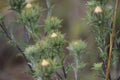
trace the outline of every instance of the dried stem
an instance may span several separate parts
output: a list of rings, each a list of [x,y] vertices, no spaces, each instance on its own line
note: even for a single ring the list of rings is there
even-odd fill
[[[109,54],[107,68],[106,75],[106,79],[104,80],[109,80],[110,68],[111,60],[112,56],[112,52],[114,39],[115,34],[116,22],[117,11],[118,5],[118,0],[116,0],[115,7],[114,15],[113,19],[113,23],[112,34],[110,36],[110,45]]]

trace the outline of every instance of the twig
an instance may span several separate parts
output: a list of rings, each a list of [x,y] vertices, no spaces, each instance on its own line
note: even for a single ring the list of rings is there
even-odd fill
[[[62,68],[65,80],[67,77],[67,76],[64,65],[62,63]]]
[[[56,75],[62,80],[62,79],[61,75],[57,72],[56,71]]]
[[[28,44],[30,41],[29,35],[27,29],[25,25],[24,24],[24,29],[25,39]]]
[[[106,79],[104,80],[109,80],[110,68],[111,60],[112,56],[112,52],[114,39],[115,34],[116,22],[117,11],[118,5],[118,0],[116,0],[115,7],[114,15],[113,19],[113,23],[112,34],[110,36],[110,45],[109,54],[107,68],[106,75]]]
[[[4,22],[0,24],[0,26],[5,34],[6,36],[9,40],[14,41],[15,44],[15,47],[20,51],[24,58],[27,63],[28,61],[23,51],[20,47],[16,42],[15,40],[13,40],[13,39],[10,34],[6,27],[5,28]],[[31,71],[32,73],[33,71],[31,65],[27,64]]]
[[[48,9],[47,17],[50,17],[52,14],[51,1],[52,0],[46,0],[46,4]]]

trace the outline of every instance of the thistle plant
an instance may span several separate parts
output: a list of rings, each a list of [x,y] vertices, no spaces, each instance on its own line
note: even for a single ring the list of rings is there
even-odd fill
[[[55,32],[53,33],[52,33],[45,37],[45,39],[41,41],[39,41],[34,45],[32,45],[27,48],[26,47],[25,53],[29,60],[30,59],[32,61],[33,69],[34,67],[35,71],[34,75],[37,77],[41,76],[42,78],[43,76],[43,80],[48,80],[52,78],[51,74],[52,75],[55,75],[57,73],[58,76],[57,69],[62,69],[64,63],[64,59],[65,55],[63,51],[64,46],[66,42],[64,38],[64,35],[59,32]],[[49,64],[49,66],[44,66],[44,63],[45,61],[45,64]],[[43,65],[40,65],[40,63],[42,63],[43,61]],[[47,69],[48,71],[48,72],[46,71]],[[46,61],[49,60],[48,62]],[[50,60],[50,64],[49,62]]]
[[[16,0],[18,1],[14,0],[8,0],[9,2],[9,4],[11,8],[10,9],[15,11],[19,13],[21,13],[21,12],[26,5],[26,4],[25,0]]]
[[[83,54],[87,53],[85,51],[86,46],[87,46],[85,42],[81,40],[77,40],[79,41],[74,41],[70,43],[68,48],[71,52],[72,57],[73,55],[74,60],[74,64],[72,64],[72,67],[74,71],[75,79],[76,80],[80,79],[78,78],[79,74],[78,76],[80,69],[81,69],[85,67],[87,65],[83,62],[82,61]]]
[[[23,26],[24,24],[24,28],[26,32],[26,38],[27,42],[30,42],[30,38],[34,38],[35,42],[37,40],[39,40],[40,35],[38,21],[39,21],[40,13],[44,10],[42,8],[37,5],[35,5],[35,6],[29,3],[29,4],[26,5],[24,10],[21,11],[21,14],[19,14],[19,18],[18,23],[22,24]]]
[[[59,24],[63,21],[61,20],[60,20],[56,17],[48,17],[45,21],[45,28],[44,28],[46,33],[49,33],[59,29],[60,27],[61,29],[61,24]]]
[[[60,32],[60,28],[62,27],[61,22],[62,24],[62,20],[56,17],[52,16],[52,9],[51,0],[46,0],[48,10],[48,14],[46,18],[42,28],[44,29],[44,32],[46,32],[46,35],[43,35],[45,37],[40,37],[41,33],[40,31],[41,27],[41,25],[39,25],[40,14],[44,11],[44,9],[37,5],[35,5],[31,3],[26,3],[25,0],[9,0],[10,9],[16,12],[17,18],[16,23],[19,24],[17,25],[22,24],[22,27],[24,27],[24,33],[26,33],[22,36],[25,36],[26,43],[25,47],[21,47],[17,42],[15,39],[13,34],[9,32],[9,31],[6,26],[4,21],[4,17],[0,16],[0,26],[3,32],[6,36],[14,45],[21,53],[25,59],[28,64],[28,65],[31,70],[30,74],[36,79],[42,78],[40,79],[45,80],[68,80],[68,75],[70,70],[71,72],[73,67],[73,69],[75,74],[75,80],[79,80],[78,76],[80,69],[84,68],[86,64],[83,62],[82,61],[82,55],[87,52],[85,52],[86,44],[84,41],[80,40],[73,42],[70,43],[68,47],[71,53],[69,53],[73,56],[75,64],[71,64],[65,65],[66,59],[69,55],[65,55],[67,54],[63,51],[66,49],[66,44],[67,46],[68,42],[65,38],[65,34]],[[31,41],[32,38],[32,43]],[[71,67],[72,65],[72,69]],[[9,25],[8,26],[9,28]]]
[[[102,66],[100,65],[102,69],[100,70],[104,71],[100,74],[102,74],[101,77],[105,79],[106,76],[107,79],[105,80],[112,80],[111,73],[109,73],[110,70],[110,62],[112,58],[112,62],[111,64],[112,64],[115,57],[116,56],[118,55],[115,55],[111,58],[110,59],[112,51],[113,50],[115,49],[113,45],[113,36],[111,39],[111,34],[114,35],[112,34],[118,35],[115,32],[115,30],[116,29],[112,29],[112,28],[114,24],[114,28],[115,28],[115,16],[114,19],[110,16],[117,15],[115,14],[116,10],[114,10],[114,8],[112,4],[110,6],[109,4],[111,0],[95,0],[91,1],[88,1],[88,3],[87,3],[89,11],[87,13],[88,17],[87,15],[88,18],[87,18],[89,22],[89,23],[92,27],[92,31],[95,36],[95,38],[99,51],[102,63]],[[95,70],[95,65],[94,68]],[[109,49],[110,47],[110,51]],[[109,67],[109,71],[108,69]],[[108,77],[109,75],[109,79]]]

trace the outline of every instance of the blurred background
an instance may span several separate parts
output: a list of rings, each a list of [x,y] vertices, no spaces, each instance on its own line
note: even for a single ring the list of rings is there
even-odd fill
[[[70,41],[75,40],[81,39],[87,43],[87,47],[88,55],[85,56],[84,59],[87,64],[87,65],[84,70],[81,71],[80,74],[81,79],[79,80],[99,80],[96,76],[96,72],[93,70],[91,68],[93,64],[98,62],[99,60],[96,43],[95,42],[93,34],[91,32],[90,27],[84,19],[86,17],[86,13],[87,9],[86,2],[89,0],[52,0],[52,4],[55,5],[54,10],[53,8],[52,16],[56,16],[63,20],[62,25],[63,26],[61,30],[62,32],[66,34],[66,39]],[[0,80],[33,80],[30,76],[24,73],[25,70],[27,70],[27,67],[23,57],[19,55],[19,52],[13,46],[9,44],[7,39],[5,38],[3,34],[0,34],[0,72]],[[13,11],[9,10],[9,8],[7,0],[0,0],[0,14],[1,12],[4,16],[5,14],[5,21],[8,28],[14,34],[15,38],[22,47],[23,43],[23,28],[22,26],[15,23],[16,15]],[[46,8],[46,4],[45,0],[34,0],[34,4],[35,3],[39,3],[43,8]],[[41,17],[42,18],[45,18],[46,12],[44,12]],[[41,24],[45,21],[42,19],[40,20],[40,24]],[[32,2],[33,0],[27,0],[27,2]],[[14,56],[17,52],[18,56]]]

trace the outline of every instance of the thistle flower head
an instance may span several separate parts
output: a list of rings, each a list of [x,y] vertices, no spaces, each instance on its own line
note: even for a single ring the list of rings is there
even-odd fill
[[[41,65],[44,67],[46,67],[50,65],[49,61],[44,59],[43,58]]]
[[[79,44],[76,40],[74,43],[75,45]]]
[[[102,13],[103,11],[101,7],[99,6],[97,6],[94,11],[94,13],[99,14],[97,13]]]
[[[55,17],[51,17],[50,20],[53,21],[55,20]]]
[[[28,3],[26,6],[26,8],[31,8],[32,6],[32,4]]]
[[[56,38],[57,36],[57,34],[56,33],[52,33],[51,38]]]

